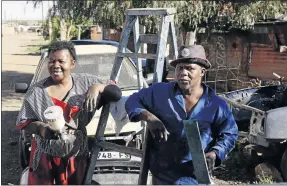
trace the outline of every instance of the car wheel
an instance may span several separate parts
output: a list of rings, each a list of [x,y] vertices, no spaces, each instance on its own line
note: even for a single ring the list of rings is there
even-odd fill
[[[31,145],[26,143],[24,137],[25,139],[24,135],[25,137],[25,131],[21,131],[19,139],[19,154],[20,162],[22,169],[24,169],[29,166],[29,147]]]
[[[283,154],[280,165],[281,171],[284,181],[287,181],[287,148]]]

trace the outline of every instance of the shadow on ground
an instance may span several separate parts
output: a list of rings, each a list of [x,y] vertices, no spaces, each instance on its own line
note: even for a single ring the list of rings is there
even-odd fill
[[[39,45],[35,44],[37,45],[23,45],[20,47],[39,47],[39,48],[43,46],[44,45],[37,44]]]
[[[5,90],[14,90],[15,83],[27,83],[28,85],[30,84],[32,79],[34,75],[34,74],[29,73],[25,73],[16,71],[2,71],[1,78],[2,76],[2,81],[1,83],[2,87],[2,91]],[[3,99],[3,95],[2,93],[2,97]]]
[[[35,52],[37,53],[33,53],[21,54],[12,54],[10,55],[24,56],[39,56],[42,54],[39,52]]]
[[[22,170],[20,166],[19,153],[19,144],[18,142],[20,133],[16,126],[16,121],[20,108],[22,104],[22,101],[24,94],[14,93],[14,86],[16,82],[30,84],[34,74],[29,73],[25,73],[14,71],[2,71],[2,95],[1,99],[2,99],[1,136],[1,168],[2,178],[1,185],[7,185],[8,183],[15,184],[19,184],[19,180]]]
[[[7,185],[8,183],[15,184],[19,184],[20,174],[21,176],[22,168],[20,167],[19,150],[19,146],[18,141],[20,133],[18,129],[16,127],[15,123],[18,113],[18,111],[2,111],[1,126],[1,157],[2,155],[1,162],[1,172],[2,174],[1,185]],[[4,173],[6,175],[3,177]]]
[[[8,102],[4,104],[3,101],[2,104],[2,110],[6,111],[5,110],[5,107],[8,107],[13,104],[12,99],[16,99],[22,97],[23,97],[24,94],[15,93],[15,84],[18,83],[25,83],[29,86],[34,75],[35,74],[30,73],[26,73],[15,71],[2,71],[1,77],[2,77],[1,85],[2,87],[2,91],[1,89],[2,94],[1,99],[2,97],[2,101],[4,100]],[[19,69],[22,67],[18,67]],[[9,100],[10,98],[10,102]]]

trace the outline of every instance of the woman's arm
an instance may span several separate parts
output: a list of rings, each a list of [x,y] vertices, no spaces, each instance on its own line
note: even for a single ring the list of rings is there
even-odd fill
[[[94,108],[96,108],[97,105],[99,101],[97,100],[99,100],[99,96],[104,90],[107,85],[108,84],[94,84],[88,89],[85,102],[84,106],[86,110],[92,112]]]
[[[43,137],[48,139],[52,137],[53,136],[53,132],[51,128],[50,129],[49,125],[43,122],[39,121],[33,121],[31,122],[24,127],[22,129],[27,131],[33,134],[36,134]]]

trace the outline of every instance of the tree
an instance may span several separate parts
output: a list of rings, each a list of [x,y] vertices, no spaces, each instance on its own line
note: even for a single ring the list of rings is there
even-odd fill
[[[183,31],[196,33],[199,27],[205,27],[209,32],[213,29],[227,31],[233,28],[248,30],[252,29],[255,22],[262,20],[271,19],[279,15],[287,14],[287,2],[283,0],[265,0],[267,1],[251,0],[234,1],[222,0],[207,1],[201,0],[187,0],[179,1],[151,0],[73,0],[69,1],[65,0],[54,0],[56,5],[53,9],[53,12],[58,14],[62,19],[69,23],[73,22],[75,20],[91,18],[92,17],[94,21],[108,28],[117,28],[123,25],[124,19],[124,11],[129,8],[175,8],[177,9],[177,13],[175,16],[175,22]],[[157,18],[151,16],[147,16],[139,21],[146,26],[146,31],[153,34],[157,29]],[[33,0],[35,6],[43,0]],[[69,33],[69,27],[66,32]]]
[[[99,23],[111,28],[115,28],[122,25],[124,20],[124,11],[129,8],[147,8],[168,7],[166,8],[176,7],[177,13],[175,16],[175,22],[180,28],[182,30],[186,32],[196,32],[199,27],[204,27],[209,31],[214,29],[218,30],[227,31],[233,28],[245,30],[249,30],[253,28],[254,23],[258,21],[273,18],[273,19],[277,16],[287,14],[287,2],[282,0],[257,1],[245,0],[237,2],[238,1],[226,1],[222,0],[212,1],[195,0],[175,1],[129,0],[107,1],[98,1],[98,5],[95,14]],[[147,32],[156,32],[157,19],[153,17],[149,16],[140,22],[147,26]]]
[[[91,24],[90,15],[91,11],[90,8],[92,8],[88,5],[89,1],[75,0],[53,0],[53,7],[49,10],[48,17],[49,17],[53,18],[52,25],[57,27],[53,27],[55,32],[59,31],[60,33],[60,39],[63,40],[68,40],[72,37],[71,33],[75,32],[76,26],[78,24]],[[37,7],[38,4],[44,2],[41,0],[32,0],[33,4],[34,2],[34,7]],[[53,34],[55,35],[54,39],[58,39],[57,34]],[[59,25],[59,29],[57,28]]]

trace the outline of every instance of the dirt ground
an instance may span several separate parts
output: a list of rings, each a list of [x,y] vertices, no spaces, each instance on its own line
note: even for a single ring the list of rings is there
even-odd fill
[[[40,56],[29,52],[29,48],[36,47],[41,43],[43,43],[43,38],[35,33],[26,33],[28,34],[8,35],[4,35],[2,38],[2,104],[1,131],[1,143],[2,167],[1,165],[2,179],[1,183],[6,185],[9,183],[18,185],[21,172],[21,168],[19,164],[18,142],[19,132],[15,125],[17,114],[21,106],[24,94],[14,93],[14,84],[17,82],[30,83],[38,63]]]
[[[2,37],[2,106],[1,131],[2,141],[1,145],[2,159],[2,164],[1,168],[2,174],[2,180],[1,184],[7,185],[9,183],[18,185],[21,172],[22,172],[19,162],[18,144],[19,132],[15,125],[16,117],[22,103],[24,94],[14,94],[14,84],[17,82],[21,82],[30,83],[38,63],[40,56],[29,52],[28,48],[35,47],[39,47],[39,43],[43,43],[43,38],[34,33],[27,34],[9,35]],[[239,155],[232,155],[230,159],[226,161],[226,163],[216,170],[214,174],[216,178],[214,183],[221,184],[243,184],[250,183],[251,177],[249,173],[245,169]]]

